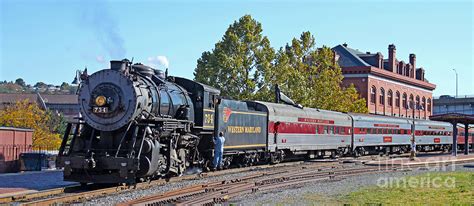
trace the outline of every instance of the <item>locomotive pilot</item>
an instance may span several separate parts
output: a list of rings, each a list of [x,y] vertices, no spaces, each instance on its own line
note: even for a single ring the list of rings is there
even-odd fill
[[[219,169],[222,167],[223,154],[224,150],[224,146],[225,138],[223,132],[219,132],[218,136],[214,138],[215,149],[214,150],[214,159],[213,164],[214,170]]]

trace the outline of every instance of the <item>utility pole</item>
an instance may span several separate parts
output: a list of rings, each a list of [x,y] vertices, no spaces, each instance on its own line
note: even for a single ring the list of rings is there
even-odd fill
[[[415,102],[411,102],[411,107],[413,112],[412,115],[412,132],[411,145],[410,160],[413,161],[415,160],[416,156],[416,150],[415,133]]]
[[[457,69],[453,69],[454,73],[455,71],[456,77],[456,99],[458,96],[458,74],[456,70]]]

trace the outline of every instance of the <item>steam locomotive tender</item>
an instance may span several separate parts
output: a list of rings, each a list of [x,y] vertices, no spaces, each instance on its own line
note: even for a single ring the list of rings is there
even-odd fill
[[[180,78],[172,79],[190,89],[193,93],[189,93],[186,89],[173,82],[167,81],[165,72],[140,64],[131,64],[127,59],[120,61],[111,61],[111,68],[99,71],[91,75],[81,75],[82,81],[78,91],[78,95],[81,115],[77,122],[69,123],[65,133],[58,158],[58,165],[64,167],[64,180],[85,183],[132,183],[169,175],[180,175],[188,166],[205,164],[210,161],[202,158],[212,156],[213,112],[213,100],[219,91],[210,87],[188,80]]]

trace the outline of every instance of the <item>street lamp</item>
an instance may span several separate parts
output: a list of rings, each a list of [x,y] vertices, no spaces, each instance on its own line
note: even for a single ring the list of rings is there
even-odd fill
[[[455,72],[456,76],[456,98],[458,95],[458,74],[456,70],[457,69],[451,69]]]
[[[412,127],[412,131],[411,146],[410,159],[411,161],[415,160],[416,154],[416,149],[415,132],[416,131],[415,124],[415,110],[424,110],[424,107],[421,105],[417,104],[416,105],[414,101],[409,102],[411,103],[410,106],[412,110],[412,120],[413,122]]]

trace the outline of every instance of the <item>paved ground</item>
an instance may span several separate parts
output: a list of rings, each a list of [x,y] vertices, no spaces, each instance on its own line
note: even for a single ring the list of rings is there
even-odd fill
[[[16,173],[0,174],[0,195],[4,195],[7,193],[14,192],[16,193],[24,191],[33,191],[44,190],[54,188],[61,187],[72,184],[74,183],[63,181],[62,171],[56,170],[51,171],[44,171]]]

